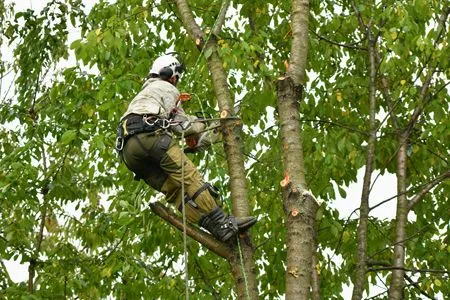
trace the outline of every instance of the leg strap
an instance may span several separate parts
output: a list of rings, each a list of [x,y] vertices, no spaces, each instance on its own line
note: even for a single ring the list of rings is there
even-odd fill
[[[188,194],[185,195],[183,200],[186,206],[186,204],[188,204],[195,208],[198,208],[198,206],[195,202],[196,198],[203,192],[206,190],[208,190],[212,197],[215,199],[219,196],[219,193],[217,188],[213,186],[209,183],[204,183],[194,194],[191,198]],[[177,209],[181,212],[182,210],[182,202]]]
[[[204,183],[194,194],[192,197],[192,200],[195,201],[195,200],[201,193],[207,189],[208,189],[212,197],[215,198],[218,196],[218,193],[215,189],[212,193],[213,187],[210,183]]]

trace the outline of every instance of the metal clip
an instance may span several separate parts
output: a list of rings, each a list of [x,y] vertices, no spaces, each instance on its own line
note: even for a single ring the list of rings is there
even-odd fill
[[[169,120],[165,119],[159,119],[159,122],[160,120],[162,124],[159,126],[163,129],[167,129],[171,126],[171,122]]]
[[[117,137],[116,140],[116,150],[118,151],[122,151],[123,149],[124,143],[124,139],[121,137]]]
[[[146,116],[148,115],[144,115],[143,118],[144,123],[150,126],[154,126],[157,121],[159,120],[157,119],[156,119],[152,122],[151,120],[150,122],[148,121],[152,119],[152,116],[148,117]]]

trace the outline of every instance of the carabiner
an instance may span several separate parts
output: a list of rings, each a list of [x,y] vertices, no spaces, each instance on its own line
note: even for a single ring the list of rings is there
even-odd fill
[[[159,126],[163,129],[167,129],[171,126],[171,122],[169,120],[165,119],[161,119],[159,120],[163,123]]]
[[[117,137],[116,140],[116,150],[118,151],[122,151],[123,149],[124,143],[124,139],[121,137]]]
[[[154,126],[157,122],[160,119],[155,119],[153,122],[149,121],[151,122],[147,121],[150,119],[150,121],[153,117],[152,116],[148,117],[146,116],[148,115],[144,115],[143,118],[144,123],[150,126]]]

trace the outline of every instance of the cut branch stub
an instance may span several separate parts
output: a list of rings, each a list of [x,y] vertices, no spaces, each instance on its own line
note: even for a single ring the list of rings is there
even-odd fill
[[[220,118],[224,119],[230,116],[230,112],[227,110],[222,110],[220,114]]]
[[[286,172],[285,175],[283,179],[283,180],[280,181],[280,186],[284,188],[285,188],[289,185],[290,181],[290,177]]]
[[[202,51],[203,48],[205,44],[203,38],[201,37],[195,39],[195,44],[198,50],[201,51]]]
[[[292,267],[288,268],[287,273],[296,278],[298,278],[300,274],[299,275],[299,271],[298,268],[294,266],[295,267]]]

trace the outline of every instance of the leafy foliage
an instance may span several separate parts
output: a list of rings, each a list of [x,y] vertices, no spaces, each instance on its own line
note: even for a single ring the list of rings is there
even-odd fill
[[[130,100],[139,90],[153,58],[169,49],[180,51],[189,70],[178,87],[195,95],[185,109],[190,112],[203,111],[216,114],[211,82],[205,61],[185,32],[174,6],[170,1],[120,0],[113,4],[101,0],[87,13],[81,1],[52,1],[40,12],[28,10],[10,14],[11,9],[0,3],[2,43],[14,49],[14,96],[1,99],[0,110],[0,257],[4,260],[14,259],[26,264],[36,261],[35,297],[124,298],[154,297],[179,298],[184,292],[184,274],[180,266],[182,254],[182,235],[150,212],[147,202],[161,197],[141,183],[136,183],[114,152],[115,126]],[[275,79],[285,73],[284,61],[289,58],[290,36],[289,17],[291,8],[288,1],[258,1],[232,2],[222,34],[210,37],[216,40],[228,79],[236,110],[244,124],[244,143],[250,204],[259,221],[253,230],[261,297],[273,299],[284,294],[284,262],[286,255],[283,206],[280,200],[281,154],[275,103]],[[365,163],[369,108],[368,95],[369,75],[366,32],[361,31],[354,7],[346,1],[311,1],[310,40],[308,73],[309,79],[301,109],[307,181],[313,193],[328,203],[339,195],[346,198],[346,187],[357,180],[357,172]],[[402,2],[385,0],[377,4],[361,3],[356,6],[364,21],[376,24],[380,56],[379,75],[387,78],[395,106],[393,112],[401,126],[406,126],[413,110],[420,104],[420,89],[430,69],[434,71],[427,96],[429,100],[411,139],[408,178],[411,198],[427,183],[448,169],[449,143],[449,92],[448,22],[441,37],[437,21],[446,7],[444,1],[419,0]],[[449,182],[443,182],[418,204],[407,227],[408,236],[406,266],[411,269],[437,269],[448,273],[414,273],[421,290],[433,296],[449,294],[448,280],[449,230]],[[318,217],[319,269],[321,280],[321,293],[324,299],[340,299],[344,283],[351,285],[356,253],[356,224],[325,204],[320,208]],[[189,291],[201,299],[230,299],[233,284],[226,262],[189,240]],[[386,114],[390,109],[383,97],[380,79],[377,93],[379,130],[377,135],[376,170],[379,174],[395,173],[396,134],[393,119]],[[391,262],[393,221],[370,218],[368,238],[369,260]],[[192,156],[208,180],[219,183],[226,195],[227,171],[222,147],[217,145],[207,153]],[[203,29],[213,28],[221,1],[191,1],[192,8]],[[0,295],[15,298],[31,295],[27,284],[11,282],[4,267],[0,267]],[[390,274],[386,270],[369,273],[369,280],[373,285]],[[419,290],[413,286],[407,288],[408,299],[420,299]],[[2,80],[9,68],[3,56],[0,66]],[[69,37],[75,32],[79,34],[74,41]]]

